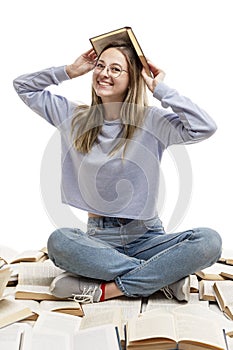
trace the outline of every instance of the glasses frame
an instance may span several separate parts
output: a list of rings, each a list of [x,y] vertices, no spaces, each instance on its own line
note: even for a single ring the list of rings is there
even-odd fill
[[[121,76],[122,72],[124,72],[128,73],[128,71],[123,69],[120,64],[114,64],[106,65],[103,63],[98,61],[98,63],[97,61],[94,68],[94,72],[95,70],[101,72],[103,72],[107,67],[107,74],[113,78],[117,79],[118,78]],[[115,66],[119,67],[120,71],[118,75],[116,76],[115,77],[113,72],[113,75],[111,71],[111,66]],[[104,67],[103,68],[97,67],[98,64],[100,64]]]

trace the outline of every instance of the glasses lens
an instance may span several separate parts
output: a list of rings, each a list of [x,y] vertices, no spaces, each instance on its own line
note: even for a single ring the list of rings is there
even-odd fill
[[[109,71],[112,77],[116,78],[119,77],[122,71],[122,70],[121,66],[117,65],[112,65],[109,67]]]
[[[122,67],[119,65],[112,64],[114,65],[107,66],[107,72],[107,73],[114,78],[116,78],[120,76],[122,72]],[[97,62],[96,67],[95,65],[95,69],[98,73],[99,72],[103,71],[106,67],[104,64]]]

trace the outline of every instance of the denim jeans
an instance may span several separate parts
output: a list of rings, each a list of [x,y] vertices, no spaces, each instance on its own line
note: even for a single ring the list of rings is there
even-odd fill
[[[59,267],[74,274],[104,281],[114,281],[123,294],[130,297],[148,296],[164,287],[213,264],[218,260],[221,254],[221,238],[217,232],[208,228],[197,228],[178,233],[165,233],[159,217],[144,221],[140,220],[121,219],[109,217],[89,218],[86,233],[77,228],[62,228],[53,232],[49,238],[48,243],[49,258]]]

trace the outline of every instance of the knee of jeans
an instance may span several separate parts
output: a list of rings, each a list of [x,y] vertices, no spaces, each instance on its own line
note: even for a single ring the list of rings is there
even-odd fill
[[[48,254],[49,258],[53,261],[54,260],[54,256],[64,249],[64,235],[70,231],[70,229],[66,228],[61,228],[63,229],[58,229],[56,230],[49,236],[47,244]]]
[[[199,232],[202,236],[203,241],[202,243],[202,247],[204,250],[205,255],[208,255],[211,260],[212,257],[212,263],[216,262],[221,256],[222,250],[222,239],[218,232],[210,228],[198,228]]]

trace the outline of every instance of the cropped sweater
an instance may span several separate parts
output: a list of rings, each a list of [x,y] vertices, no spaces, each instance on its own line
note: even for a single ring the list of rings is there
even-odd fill
[[[52,85],[57,85],[69,79],[64,66],[48,68],[34,73],[22,75],[14,80],[14,87],[20,98],[34,111],[59,130],[61,137],[61,165],[62,169],[61,188],[61,194],[62,202],[80,209],[100,215],[144,220],[149,219],[158,215],[157,205],[159,185],[160,162],[164,150],[171,145],[178,144],[185,144],[198,142],[211,136],[216,131],[216,124],[208,114],[189,99],[163,83],[159,83],[154,90],[153,96],[161,102],[161,107],[150,106],[146,109],[143,124],[136,129],[132,139],[128,142],[125,154],[122,159],[122,149],[110,156],[109,152],[121,136],[122,126],[122,120],[104,121],[97,142],[88,154],[80,153],[74,148],[71,133],[71,123],[74,112],[78,107],[75,102],[69,101],[66,97],[54,94],[47,88]]]

